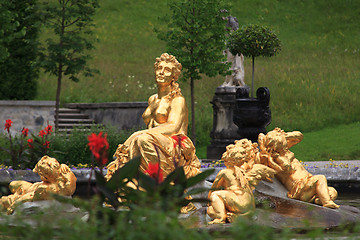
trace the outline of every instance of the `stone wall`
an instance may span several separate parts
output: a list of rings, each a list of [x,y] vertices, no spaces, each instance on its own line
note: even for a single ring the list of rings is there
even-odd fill
[[[148,105],[148,102],[111,102],[109,103],[75,103],[65,104],[65,107],[70,108],[79,109],[82,113],[86,114],[98,124],[110,125],[115,127],[119,130],[130,129],[138,129],[146,127],[142,119],[142,115]]]
[[[13,121],[11,129],[11,134],[20,134],[23,127],[29,128],[31,132],[35,133],[49,124],[54,126],[55,105],[55,101],[6,101],[2,100],[0,103],[0,133],[5,133],[4,128],[5,120],[10,119]],[[110,125],[115,127],[119,130],[130,129],[138,129],[146,127],[142,119],[142,114],[145,110],[147,106],[147,102],[113,102],[111,103],[75,103],[65,104],[65,107],[79,109],[82,113],[86,114],[98,124]]]
[[[47,126],[47,124],[54,125],[55,101],[12,101],[0,100],[0,133],[4,133],[4,127],[6,119],[11,119],[13,123],[11,129],[11,134],[20,134],[23,127],[29,128],[30,132],[36,133],[39,130]]]

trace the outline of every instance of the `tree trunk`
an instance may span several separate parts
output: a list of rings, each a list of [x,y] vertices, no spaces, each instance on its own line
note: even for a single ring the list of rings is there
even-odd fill
[[[191,76],[190,80],[191,90],[191,129],[192,127],[191,134],[191,138],[193,142],[194,145],[196,145],[196,137],[195,120],[195,106],[194,89],[194,80]]]
[[[255,97],[254,96],[254,61],[255,57],[253,55],[252,58],[252,81],[251,94],[251,98]]]
[[[55,132],[58,132],[59,122],[59,110],[60,102],[61,86],[63,70],[63,60],[62,60],[61,60],[58,67],[58,71],[57,76],[58,77],[57,82],[56,102],[55,115]],[[61,50],[63,46],[63,41],[62,39],[65,33],[65,4],[66,6],[65,2],[62,2],[62,7],[61,26],[60,39],[59,46]],[[62,57],[61,55],[61,59],[62,59]]]
[[[63,71],[62,68],[63,68],[62,64],[59,64],[58,71],[57,87],[56,98],[55,118],[55,131],[58,132],[59,120],[59,114],[60,98],[61,90],[62,72]]]

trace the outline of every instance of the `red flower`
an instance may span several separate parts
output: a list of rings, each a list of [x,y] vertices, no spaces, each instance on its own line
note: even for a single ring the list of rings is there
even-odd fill
[[[6,120],[4,131],[5,130],[7,130],[9,134],[9,130],[12,124],[13,123],[11,119],[10,119]]]
[[[187,137],[186,136],[174,135],[176,136],[171,136],[172,139],[175,140],[174,144],[174,148],[178,147],[176,146],[182,146],[180,147],[184,148],[186,147],[184,143],[184,139],[185,141]]]
[[[46,135],[46,132],[44,130],[42,130],[40,131],[38,137],[39,135],[42,139],[44,137],[42,136]]]
[[[104,165],[108,162],[107,155],[107,151],[109,147],[109,145],[107,139],[107,134],[105,134],[103,138],[102,134],[104,133],[100,132],[97,136],[95,133],[93,133],[89,136],[88,137],[88,141],[89,141],[88,145],[92,153],[100,164],[103,165]]]
[[[33,148],[32,143],[33,143],[33,139],[29,139],[27,140],[29,148]]]
[[[22,130],[22,134],[25,138],[26,136],[27,138],[28,134],[29,129],[27,128],[23,128]]]
[[[49,146],[50,142],[49,141],[45,141],[45,143],[43,145],[47,148],[45,149],[49,149]]]
[[[53,131],[52,128],[54,128],[50,125],[48,125],[45,129],[47,135],[48,135]]]
[[[154,164],[154,163],[149,162],[148,169],[144,172],[146,173],[151,177],[157,180],[158,182],[159,183],[163,181],[163,172],[161,168],[160,167],[158,162]]]

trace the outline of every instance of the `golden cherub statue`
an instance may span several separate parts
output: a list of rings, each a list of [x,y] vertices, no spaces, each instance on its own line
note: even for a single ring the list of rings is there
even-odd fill
[[[264,165],[258,163],[259,159],[258,145],[246,139],[242,139],[226,147],[226,152],[222,155],[222,159],[225,163],[226,169],[221,170],[217,175],[213,183],[212,188],[208,195],[210,202],[210,204],[207,210],[208,215],[214,220],[208,223],[211,224],[215,224],[228,222],[232,222],[235,216],[246,215],[255,210],[255,200],[253,195],[253,191],[256,185],[263,179],[268,180],[273,177],[276,171]]]
[[[337,191],[332,187],[328,187],[326,177],[323,175],[313,175],[309,173],[299,161],[295,158],[294,153],[288,149],[300,142],[303,138],[302,132],[296,131],[286,133],[279,128],[275,128],[274,130],[269,132],[265,135],[261,133],[259,136],[258,141],[260,149],[260,154],[263,160],[266,159],[270,162],[276,164],[270,164],[268,165],[278,171],[276,176],[287,189],[289,191],[287,195],[290,198],[321,205],[325,207],[334,208],[338,208],[340,207],[332,201],[337,198]]]
[[[140,169],[144,172],[150,163],[160,162],[160,166],[165,177],[178,166],[183,166],[187,177],[194,176],[200,172],[200,162],[195,153],[195,148],[190,139],[186,136],[188,124],[188,111],[185,100],[177,82],[181,72],[182,66],[175,57],[164,52],[156,61],[154,65],[155,71],[155,79],[158,89],[157,94],[150,96],[147,107],[142,116],[144,121],[147,126],[147,129],[135,132],[122,144],[119,145],[114,155],[115,160],[107,166],[107,174],[105,177],[108,181],[117,169],[118,169],[131,159],[137,156],[141,156],[141,162]]]
[[[19,204],[25,202],[29,202],[41,200],[51,200],[51,194],[56,194],[66,196],[72,196],[76,189],[76,178],[74,174],[67,165],[63,164],[60,165],[57,159],[44,156],[38,162],[32,172],[38,173],[42,182],[31,183],[24,181],[12,181],[8,187],[13,194],[1,197],[0,202],[1,209],[9,214],[13,212],[15,207]]]

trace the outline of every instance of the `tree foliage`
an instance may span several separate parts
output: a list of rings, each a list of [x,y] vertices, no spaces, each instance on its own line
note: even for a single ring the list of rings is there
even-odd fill
[[[40,69],[36,63],[38,56],[38,35],[40,27],[40,20],[36,0],[11,0],[0,2],[0,21],[1,23],[0,38],[0,99],[26,100],[35,98],[37,86],[36,80]]]
[[[92,76],[95,71],[87,66],[87,61],[91,58],[88,51],[94,48],[92,42],[92,36],[93,17],[98,6],[97,0],[60,0],[52,1],[48,0],[45,4],[43,17],[47,27],[52,30],[54,34],[46,40],[46,48],[42,50],[41,59],[41,65],[45,71],[57,77],[56,111],[55,114],[55,128],[58,129],[58,113],[60,100],[61,86],[62,80],[64,76],[68,76],[72,81],[79,81],[78,75],[81,71],[86,76]]]
[[[13,16],[14,14],[13,13],[9,11],[8,7],[9,3],[5,0],[1,0],[0,3],[0,23],[1,21],[0,30],[0,63],[2,63],[9,55],[6,44],[7,45],[8,41],[10,41],[13,36],[8,34],[10,32],[14,32],[17,23],[13,22],[12,21]]]
[[[221,74],[226,75],[229,66],[223,63],[227,60],[222,52],[225,48],[226,31],[224,18],[227,11],[221,11],[228,7],[225,0],[170,0],[169,5],[172,16],[166,16],[162,18],[164,23],[166,22],[167,27],[161,27],[156,30],[159,38],[167,43],[167,51],[176,57],[183,66],[183,79],[190,79],[191,93],[192,131],[192,139],[195,144],[195,113],[194,80],[201,79],[201,73],[211,77]]]
[[[252,57],[252,65],[253,69],[252,76],[252,95],[253,97],[254,85],[254,61],[255,57],[261,56],[266,57],[270,57],[274,56],[280,52],[281,48],[281,42],[278,38],[276,34],[270,29],[266,27],[260,25],[256,25],[250,24],[239,29],[231,34],[228,42],[228,46],[231,53],[235,55],[238,54],[242,54],[247,57]]]

